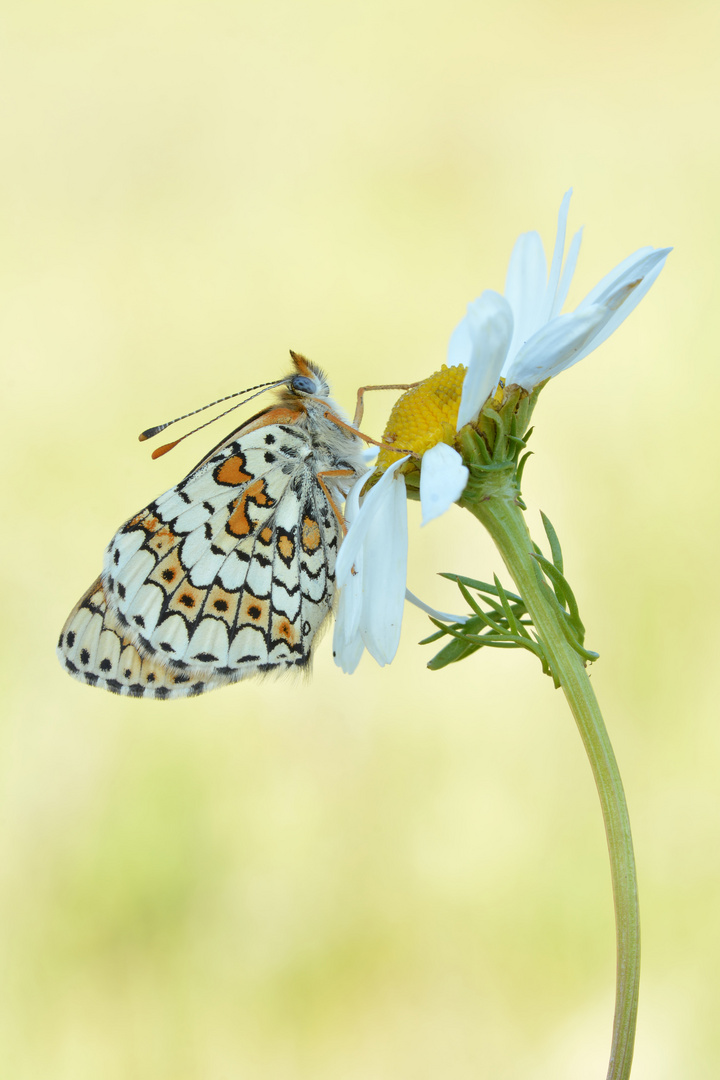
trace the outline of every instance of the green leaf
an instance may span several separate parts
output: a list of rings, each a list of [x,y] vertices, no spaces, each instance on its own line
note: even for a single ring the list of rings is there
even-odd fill
[[[571,588],[562,573],[550,562],[541,555],[536,553],[534,557],[542,567],[543,570],[556,588],[556,592],[559,590],[563,597],[559,597],[561,603],[565,602],[568,608],[569,617],[580,633],[582,642],[585,629],[580,618],[578,606]]]
[[[533,451],[528,451],[519,459],[516,470],[516,480],[518,487],[521,487],[525,467],[529,457],[533,455]]]
[[[498,597],[498,591],[496,586],[491,584],[454,573],[443,572],[438,575],[454,582],[461,583],[467,587],[480,592],[485,592]],[[517,603],[523,604],[522,597],[505,589],[505,595]]]
[[[475,652],[478,647],[468,642],[464,642],[456,639],[452,641],[436,654],[427,664],[428,669],[433,670],[438,670],[452,663],[456,663]]]
[[[550,545],[552,556],[552,561],[561,574],[564,572],[563,559],[560,542],[556,532],[549,519],[542,510],[540,511],[543,524]]]

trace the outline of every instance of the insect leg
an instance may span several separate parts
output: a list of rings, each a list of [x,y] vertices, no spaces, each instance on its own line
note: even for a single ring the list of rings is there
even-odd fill
[[[337,506],[323,478],[328,478],[351,477],[356,475],[354,471],[349,469],[340,469],[336,470],[326,470],[316,474],[317,479],[340,526],[344,538],[347,532],[347,528],[344,517]]]
[[[420,460],[420,455],[411,450],[406,450],[395,446],[385,441],[379,441],[359,431],[354,427],[341,419],[335,414],[328,410],[323,415],[327,419],[334,423],[339,427],[350,432],[357,437],[368,443],[379,447],[383,449],[387,449],[399,454],[408,454],[416,460]]]
[[[354,428],[357,428],[361,422],[364,408],[364,392],[369,391],[395,389],[408,390],[421,384],[418,381],[410,384],[393,384],[371,385],[360,387],[357,392],[357,396],[356,409],[353,421]]]

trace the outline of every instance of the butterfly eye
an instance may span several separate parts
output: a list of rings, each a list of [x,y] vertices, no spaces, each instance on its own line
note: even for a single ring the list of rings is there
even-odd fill
[[[317,389],[314,381],[308,377],[299,375],[292,378],[291,385],[292,389],[298,392],[308,394],[315,394]]]

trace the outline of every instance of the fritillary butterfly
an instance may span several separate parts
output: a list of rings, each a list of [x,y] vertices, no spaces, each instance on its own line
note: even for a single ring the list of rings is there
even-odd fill
[[[119,527],[106,550],[102,573],[72,611],[59,638],[58,655],[66,670],[79,681],[120,694],[161,699],[196,695],[258,673],[305,667],[310,659],[313,642],[332,609],[335,592],[334,566],[344,527],[339,505],[353,482],[365,472],[361,439],[329,396],[331,391],[322,370],[293,352],[294,372],[274,385],[282,387],[278,401],[236,429],[181,481]]]

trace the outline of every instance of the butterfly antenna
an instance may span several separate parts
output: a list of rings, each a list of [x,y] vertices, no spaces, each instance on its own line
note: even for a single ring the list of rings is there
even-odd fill
[[[154,460],[168,452],[186,438],[223,417],[269,389],[278,387],[287,383],[289,378],[278,380],[248,389],[257,391],[222,412],[216,416],[186,433],[178,439],[155,449],[150,457]],[[145,430],[139,437],[139,441],[144,441],[152,437],[173,424],[179,421],[229,399],[248,393],[247,389],[227,396],[167,423]]]
[[[288,379],[282,379],[262,384],[228,395],[197,409],[191,411],[173,420],[144,430],[138,437],[139,441],[145,441],[153,437],[170,426],[180,421],[223,402],[253,391],[259,391],[255,394],[250,394],[253,398],[265,390],[282,385]],[[217,419],[243,404],[245,402],[238,402],[235,406],[215,418]],[[208,425],[200,425],[203,427]]]

